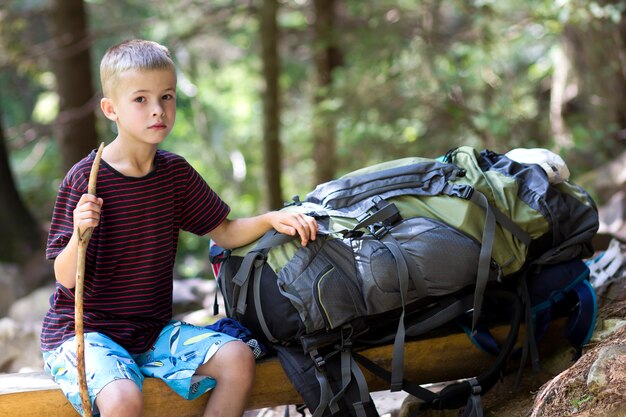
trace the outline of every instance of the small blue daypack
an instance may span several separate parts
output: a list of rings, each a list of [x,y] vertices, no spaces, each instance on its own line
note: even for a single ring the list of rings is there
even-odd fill
[[[589,342],[594,331],[598,306],[596,292],[590,282],[590,269],[582,259],[575,259],[558,264],[545,265],[529,273],[518,289],[526,301],[525,322],[530,324],[521,350],[513,354],[521,354],[523,367],[529,354],[534,370],[540,366],[536,345],[543,337],[554,319],[565,317],[567,322],[565,326],[564,335],[576,352],[575,356],[579,356],[582,349]],[[497,356],[502,351],[500,346],[486,326],[480,325],[472,332],[469,326],[469,319],[465,317],[465,322],[460,324],[472,342],[482,350]],[[496,316],[507,309],[503,305],[486,305],[484,314]]]

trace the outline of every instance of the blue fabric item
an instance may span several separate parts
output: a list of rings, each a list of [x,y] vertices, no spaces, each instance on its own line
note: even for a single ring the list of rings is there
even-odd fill
[[[545,266],[540,273],[529,280],[529,290],[532,307],[532,315],[535,338],[539,340],[543,337],[554,315],[560,316],[565,312],[568,317],[565,335],[575,349],[580,349],[590,341],[595,325],[598,305],[595,292],[589,281],[589,269],[583,261],[578,259],[555,265]],[[461,326],[471,340],[479,349],[494,355],[500,351],[499,345],[487,328],[479,328],[472,334],[471,330],[462,323]],[[570,302],[566,301],[566,297],[570,297]]]
[[[258,359],[264,356],[268,353],[268,349],[261,343],[255,339],[251,331],[246,328],[239,322],[231,318],[223,318],[210,325],[205,326],[205,328],[229,335],[242,341],[249,345],[253,351],[255,358]]]
[[[595,290],[590,282],[586,280],[572,289],[577,295],[579,302],[575,313],[570,318],[567,328],[568,337],[574,346],[583,346],[589,343],[595,328],[598,305]]]

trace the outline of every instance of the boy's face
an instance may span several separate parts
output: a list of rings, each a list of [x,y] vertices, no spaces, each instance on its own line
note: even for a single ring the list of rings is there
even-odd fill
[[[172,130],[176,115],[176,74],[170,70],[129,70],[119,75],[110,97],[102,98],[101,107],[106,117],[116,122],[118,129],[118,137],[124,140],[156,145],[162,142]]]

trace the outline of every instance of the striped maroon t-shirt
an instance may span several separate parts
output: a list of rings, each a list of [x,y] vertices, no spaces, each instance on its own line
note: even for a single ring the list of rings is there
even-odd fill
[[[172,318],[172,291],[173,269],[180,229],[202,236],[217,227],[227,216],[230,209],[183,158],[170,152],[158,150],[155,157],[155,170],[146,176],[138,178],[124,176],[102,160],[97,181],[97,195],[104,199],[99,226],[94,229],[87,251],[84,294],[84,332],[97,331],[107,335],[132,353],[142,353],[152,346],[162,328]],[[73,232],[73,211],[81,195],[87,192],[89,175],[95,155],[95,151],[71,168],[61,184],[55,205],[49,234],[46,255],[48,259],[54,259],[65,247]],[[44,319],[41,340],[42,351],[52,350],[74,335],[74,289],[68,289],[57,283],[50,309]]]

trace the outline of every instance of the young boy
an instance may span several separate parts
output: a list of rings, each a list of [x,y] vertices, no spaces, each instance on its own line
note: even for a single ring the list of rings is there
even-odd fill
[[[72,405],[82,414],[76,367],[74,323],[74,301],[78,232],[91,227],[95,228],[88,247],[85,274],[84,305],[85,354],[87,381],[94,414],[109,417],[141,416],[143,403],[141,389],[144,376],[160,377],[181,396],[192,399],[213,388],[204,416],[242,416],[254,377],[254,358],[248,345],[227,335],[172,320],[172,283],[175,254],[180,230],[208,236],[221,246],[229,249],[250,243],[272,228],[290,235],[299,234],[303,245],[316,236],[317,224],[311,217],[291,213],[273,212],[245,219],[228,220],[229,208],[182,157],[157,149],[171,131],[176,115],[176,71],[168,50],[157,43],[143,40],[130,40],[109,48],[102,60],[100,69],[103,94],[101,108],[105,116],[116,123],[118,135],[103,151],[97,184],[97,197],[86,193],[94,152],[79,162],[69,171],[60,187],[51,223],[46,256],[54,261],[56,291],[43,324],[42,349],[47,370],[60,385]],[[193,374],[206,377],[192,384]]]

